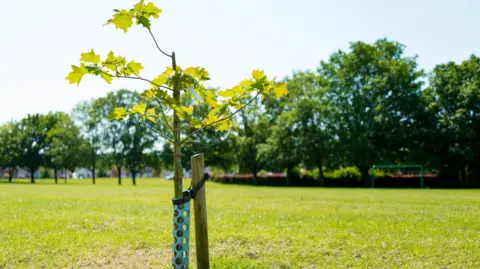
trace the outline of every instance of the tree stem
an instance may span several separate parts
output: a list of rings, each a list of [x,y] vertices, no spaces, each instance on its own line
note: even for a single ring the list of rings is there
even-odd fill
[[[178,198],[182,197],[183,188],[182,185],[182,173],[181,156],[181,152],[180,145],[181,147],[180,132],[180,120],[178,116],[176,111],[174,109],[174,116],[173,114],[174,120],[173,124],[174,138],[174,152],[173,156],[174,160],[173,164],[174,166],[174,197]],[[174,78],[173,93],[173,98],[177,106],[180,107],[181,104],[180,99],[179,78],[176,74]],[[174,51],[172,54],[172,69],[176,71],[176,59]]]

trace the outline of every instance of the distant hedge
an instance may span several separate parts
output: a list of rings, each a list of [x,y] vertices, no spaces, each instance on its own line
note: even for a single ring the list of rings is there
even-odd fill
[[[407,175],[403,176],[393,175],[389,176],[376,177],[375,182],[375,187],[380,188],[393,188],[397,187],[404,188],[420,188],[420,177],[417,175]],[[348,173],[338,172],[336,173],[325,173],[325,175],[331,176],[335,175],[335,178],[325,176],[323,183],[323,187],[365,187],[359,176],[354,173]],[[213,181],[226,184],[255,185],[253,174],[218,174],[211,177]],[[267,174],[257,175],[256,185],[263,186],[288,186],[286,174],[282,173],[275,174]],[[322,182],[309,175],[304,175],[293,173],[290,180],[290,186],[303,186],[322,187]],[[436,175],[430,174],[424,176],[424,183],[426,187],[435,188],[447,188],[460,187],[449,183],[450,181],[442,178]]]

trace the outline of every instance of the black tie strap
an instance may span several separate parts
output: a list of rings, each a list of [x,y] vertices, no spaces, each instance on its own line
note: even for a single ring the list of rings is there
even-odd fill
[[[195,198],[197,193],[204,185],[206,180],[209,178],[208,173],[204,173],[204,176],[202,180],[195,186],[193,188],[191,187],[183,192],[183,197],[179,198],[173,198],[172,201],[174,205],[179,205],[184,204]]]

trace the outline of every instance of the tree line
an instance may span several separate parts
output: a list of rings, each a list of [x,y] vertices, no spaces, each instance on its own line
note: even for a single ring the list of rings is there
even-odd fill
[[[339,50],[320,63],[316,70],[296,71],[284,79],[290,94],[279,99],[265,97],[256,99],[253,104],[236,115],[234,127],[222,132],[207,130],[195,134],[182,152],[182,162],[189,168],[190,156],[198,152],[204,152],[206,165],[225,172],[251,173],[255,178],[260,171],[285,172],[290,179],[300,167],[309,171],[316,170],[315,178],[321,182],[325,177],[325,172],[346,167],[356,167],[365,185],[370,185],[369,168],[374,164],[420,164],[449,180],[470,186],[480,186],[480,58],[473,55],[459,63],[451,62],[438,64],[430,73],[418,67],[417,56],[405,56],[403,44],[386,39],[380,39],[373,43],[352,42],[348,51]],[[141,121],[134,117],[125,122],[113,122],[106,119],[115,107],[128,107],[138,102],[140,95],[134,91],[120,90],[99,98],[83,102],[74,108],[71,115],[58,112],[45,115],[29,115],[20,121],[7,123],[0,128],[0,166],[12,171],[19,166],[35,171],[41,165],[56,168],[88,167],[94,174],[99,167],[114,167],[118,171],[120,184],[122,168],[129,170],[135,183],[136,172],[146,166],[169,170],[173,162],[172,145],[146,125],[151,123]],[[187,106],[193,104],[193,93],[182,96],[182,102]],[[192,112],[197,115],[207,114],[208,108],[198,105]],[[187,134],[189,126],[181,126]]]

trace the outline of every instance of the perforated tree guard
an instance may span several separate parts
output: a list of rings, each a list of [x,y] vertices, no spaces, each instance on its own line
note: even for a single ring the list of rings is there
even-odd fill
[[[190,201],[177,205],[174,204],[174,217],[173,238],[174,236],[173,251],[172,264],[174,269],[187,269],[189,262],[189,255],[190,213]]]

